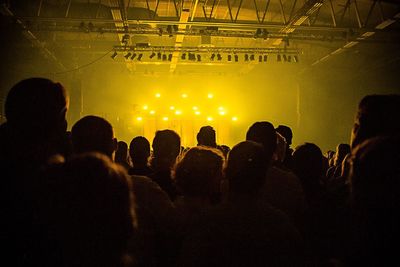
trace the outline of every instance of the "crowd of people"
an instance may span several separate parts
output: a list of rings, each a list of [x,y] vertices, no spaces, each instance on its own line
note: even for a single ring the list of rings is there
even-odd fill
[[[5,104],[6,122],[0,126],[0,162],[2,182],[2,262],[9,266],[241,266],[381,266],[398,264],[395,243],[400,236],[400,122],[397,111],[400,106],[400,95],[368,95],[360,101],[352,133],[350,144],[338,144],[336,150],[323,153],[316,143],[304,143],[292,149],[292,130],[283,124],[276,127],[267,120],[251,124],[242,141],[231,148],[216,142],[216,133],[212,126],[202,126],[197,135],[198,146],[182,148],[179,134],[169,129],[157,131],[151,143],[143,136],[135,136],[129,144],[116,139],[112,126],[106,119],[96,116],[86,116],[76,122],[68,133],[66,119],[69,103],[67,92],[63,85],[44,78],[30,78],[19,82],[9,91]]]

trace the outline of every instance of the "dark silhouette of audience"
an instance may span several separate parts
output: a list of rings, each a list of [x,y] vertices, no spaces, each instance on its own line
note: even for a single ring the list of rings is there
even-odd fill
[[[288,126],[280,125],[276,128],[268,121],[254,122],[246,132],[246,140],[235,145],[231,151],[227,145],[217,146],[216,131],[210,126],[201,127],[197,135],[198,146],[181,148],[180,135],[169,129],[157,131],[153,140],[151,154],[149,141],[143,136],[134,137],[129,146],[124,142],[117,142],[112,125],[102,117],[90,115],[79,120],[68,134],[66,118],[69,102],[65,88],[60,84],[44,78],[31,78],[19,82],[9,91],[5,103],[6,122],[0,125],[0,167],[3,184],[1,192],[3,263],[14,266],[122,266],[362,266],[381,266],[394,265],[398,262],[395,245],[400,236],[400,200],[399,196],[400,126],[397,109],[400,105],[400,95],[368,95],[360,101],[352,132],[351,145],[339,144],[335,152],[330,151],[325,158],[317,144],[305,143],[291,150],[293,134]]]
[[[204,126],[202,127],[201,127],[197,135],[197,141],[199,146],[206,146],[210,147],[215,148],[217,147],[216,140],[216,133],[212,126]]]
[[[178,194],[176,187],[171,175],[171,171],[180,152],[181,147],[180,143],[180,139],[179,135],[175,132],[171,130],[161,130],[156,132],[155,136],[152,143],[153,153],[150,165],[154,172],[148,176],[161,187],[169,196],[172,202],[174,201]]]
[[[150,157],[150,144],[148,140],[144,137],[142,136],[138,136],[134,138],[133,138],[130,144],[129,149],[129,153],[132,161],[133,167],[129,170],[129,174],[134,175],[142,175],[146,176],[152,173],[152,169],[148,166],[148,161]]]
[[[117,149],[115,153],[115,162],[121,165],[127,170],[129,170],[131,167],[128,151],[128,146],[126,142],[122,141],[118,141],[117,145]]]

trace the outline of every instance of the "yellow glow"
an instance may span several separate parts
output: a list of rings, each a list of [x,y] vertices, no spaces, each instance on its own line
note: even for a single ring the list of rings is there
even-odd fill
[[[193,110],[198,110],[198,107],[197,106],[193,106]]]
[[[161,96],[161,94],[160,93],[156,93],[155,96],[156,98],[160,98]]]
[[[174,106],[170,106],[170,110],[174,110],[176,108]]]
[[[144,110],[147,110],[148,108],[147,104],[146,106],[145,104],[143,107]]]
[[[169,118],[167,117],[163,117],[164,122],[165,121],[168,121]]]
[[[237,121],[239,119],[236,117],[232,117],[232,121]]]
[[[220,111],[219,114],[222,115],[220,116],[225,115],[225,111]]]
[[[137,119],[136,117],[137,121],[142,121],[144,119],[141,117],[137,117]]]
[[[182,111],[178,110],[176,110],[175,113],[177,115],[181,115],[182,113]]]
[[[210,99],[214,97],[214,95],[210,93],[208,94],[208,98],[210,98]]]
[[[213,121],[213,118],[211,117],[207,117],[207,121]]]
[[[155,113],[154,109],[153,111],[152,109],[150,112],[151,115],[154,115]]]
[[[201,114],[200,111],[196,111],[195,114],[196,115],[200,115]]]
[[[223,111],[224,109],[221,105],[218,109],[218,110]]]
[[[187,98],[188,96],[188,95],[184,93],[183,95],[182,93],[182,98]]]

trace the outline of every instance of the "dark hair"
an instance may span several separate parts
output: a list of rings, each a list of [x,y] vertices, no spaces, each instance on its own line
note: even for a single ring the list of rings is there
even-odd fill
[[[234,146],[228,155],[226,171],[226,176],[229,181],[230,189],[231,193],[248,194],[254,194],[259,190],[265,181],[268,165],[263,146],[258,143],[250,141],[244,141]]]
[[[213,147],[215,148],[217,146],[216,141],[216,133],[212,126],[204,126],[202,127],[201,127],[199,133],[198,131],[197,137],[198,145]]]
[[[266,158],[268,162],[270,161],[275,150],[277,145],[277,138],[275,130],[273,126],[270,122],[264,121],[260,122],[257,122],[252,125],[248,130],[246,134],[246,140],[249,141],[253,141],[259,143],[264,146],[264,151],[266,154]]]
[[[366,139],[381,135],[392,135],[400,133],[400,126],[398,112],[400,104],[400,95],[367,95],[360,101],[355,121],[352,132],[351,145],[352,148],[361,143]]]
[[[222,177],[222,171],[224,158],[221,152],[216,149],[199,146],[200,147],[194,147],[188,150],[177,162],[174,169],[174,175],[177,185],[184,195],[193,196],[209,196],[219,191],[220,180]]]
[[[150,155],[150,144],[148,140],[144,137],[142,136],[138,136],[134,138],[131,140],[129,148],[129,153],[133,162],[143,163],[147,162]]]
[[[67,126],[66,117],[69,101],[66,90],[60,83],[56,83],[48,79],[42,78],[31,78],[20,81],[12,87],[7,96],[5,103],[5,114],[7,119],[7,123],[14,128],[18,129],[22,132],[28,132],[31,137],[41,137],[46,138],[53,135],[56,131],[65,133]]]
[[[72,128],[71,133],[72,140],[74,151],[77,153],[96,151],[101,152],[111,157],[114,149],[113,145],[114,139],[114,134],[112,126],[108,121],[103,118],[96,116],[86,116],[78,121]]]
[[[180,143],[180,138],[178,134],[172,130],[166,129],[167,130],[162,130],[156,131],[155,137],[154,137],[152,145],[153,150],[153,154],[155,158],[160,157],[171,157],[175,158],[179,155],[181,146]]]
[[[276,131],[284,137],[286,141],[288,146],[290,146],[292,143],[293,134],[291,128],[285,125],[279,125],[276,129]]]
[[[319,181],[322,176],[323,172],[323,155],[320,148],[316,145],[312,143],[305,143],[297,147],[296,147],[293,153],[293,170],[297,176],[301,179],[303,183],[314,183]]]

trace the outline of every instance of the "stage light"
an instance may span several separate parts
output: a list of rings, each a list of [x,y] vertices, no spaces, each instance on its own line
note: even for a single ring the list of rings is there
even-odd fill
[[[141,52],[138,56],[137,60],[140,61],[141,61],[141,60],[143,56],[143,55]]]
[[[239,119],[236,117],[232,117],[232,121],[237,121]]]
[[[172,59],[172,54],[169,54],[168,57],[168,61],[171,61]]]
[[[181,98],[187,98],[188,96],[188,95],[184,93],[185,94],[180,95],[183,97]]]
[[[133,53],[129,52],[124,56],[126,60],[127,59],[132,55],[132,54]]]
[[[213,97],[213,94],[210,93],[206,96],[210,99],[214,98]]]
[[[152,54],[148,57],[151,59],[156,55],[153,51]]]
[[[282,61],[281,55],[279,53],[277,56],[277,61],[280,62]]]
[[[225,109],[221,106],[217,109],[221,111]]]
[[[200,115],[201,114],[200,111],[195,111],[195,115]]]
[[[118,54],[115,50],[114,52],[111,56],[112,59],[115,59],[117,56]]]
[[[207,121],[213,121],[213,118],[211,117],[207,117]]]
[[[154,109],[153,111],[152,109],[149,113],[152,115],[156,114],[155,113]]]
[[[182,111],[178,110],[176,110],[175,113],[177,115],[181,115],[182,113]]]
[[[138,121],[142,121],[144,119],[141,117],[137,117],[136,120]]]
[[[130,59],[132,60],[136,57],[136,53],[133,53]]]
[[[156,93],[155,96],[156,98],[160,98],[161,96],[161,94],[160,93]]]
[[[266,55],[265,54],[263,58],[265,63],[266,61],[267,63],[267,60],[268,56]]]
[[[198,110],[198,107],[197,106],[193,106],[192,110],[193,109],[194,110]]]
[[[168,121],[169,118],[167,117],[163,117],[163,121]]]
[[[197,61],[201,61],[201,55],[198,54],[197,57]]]
[[[173,110],[176,108],[174,106],[169,106],[171,107],[168,109]]]
[[[234,55],[235,61],[236,62],[238,62],[238,55]]]
[[[147,104],[146,106],[145,104],[143,107],[144,110],[147,110],[148,108]]]
[[[218,113],[222,116],[226,114],[226,112],[225,111],[221,111]]]
[[[245,54],[245,61],[249,61],[249,57],[248,54]]]
[[[228,61],[231,62],[232,60],[232,56],[230,55],[228,55]]]
[[[161,52],[158,52],[157,55],[157,59],[160,60],[162,59],[162,55]]]
[[[215,58],[215,54],[213,53],[210,58],[213,62]]]

